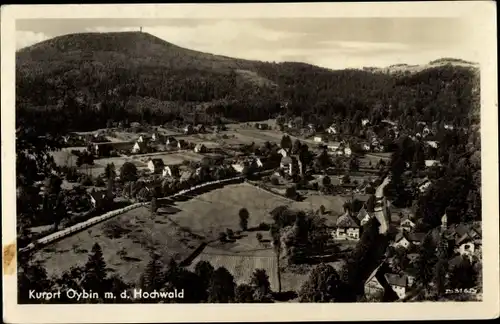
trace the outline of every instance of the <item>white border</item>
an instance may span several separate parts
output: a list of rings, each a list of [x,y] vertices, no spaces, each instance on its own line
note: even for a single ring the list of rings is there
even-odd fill
[[[483,264],[484,290],[482,302],[359,304],[293,304],[247,305],[242,304],[218,305],[205,304],[187,305],[168,304],[160,305],[17,305],[16,275],[3,276],[4,321],[11,323],[29,323],[138,322],[238,321],[359,320],[445,319],[472,319],[493,318],[499,316],[499,245],[498,171],[497,90],[496,18],[495,3],[487,1],[453,2],[358,3],[256,4],[223,4],[149,5],[45,5],[1,6],[1,50],[2,82],[1,112],[2,124],[2,246],[15,241],[15,124],[14,120],[15,36],[15,19],[47,18],[224,18],[331,17],[459,17],[473,20],[476,30],[474,35],[479,55],[477,61],[481,67],[481,110],[483,229]]]

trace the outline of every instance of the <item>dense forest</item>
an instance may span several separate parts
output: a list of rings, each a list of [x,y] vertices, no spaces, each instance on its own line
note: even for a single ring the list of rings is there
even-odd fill
[[[299,115],[306,121],[328,123],[364,117],[375,121],[387,118],[400,122],[404,128],[413,129],[417,121],[433,122],[437,120],[464,127],[476,122],[470,111],[478,101],[478,75],[476,70],[451,60],[449,64],[432,65],[418,72],[394,74],[359,70],[330,70],[303,63],[272,63],[235,59],[198,52],[178,47],[146,33],[126,32],[101,34],[97,33],[77,34],[57,37],[20,50],[16,55],[16,106],[18,126],[25,124],[41,129],[88,130],[106,127],[107,122],[127,120],[160,124],[176,119],[186,122],[194,122],[187,116],[201,116],[199,122],[212,123],[223,118],[240,121],[263,120],[280,114]]]

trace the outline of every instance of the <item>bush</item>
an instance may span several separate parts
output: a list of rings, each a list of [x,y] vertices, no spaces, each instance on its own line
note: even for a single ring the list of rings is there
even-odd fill
[[[256,238],[260,243],[262,239],[263,238],[261,233],[257,233],[256,236]]]
[[[295,187],[289,187],[286,189],[285,196],[288,198],[295,199],[297,195],[297,193]]]
[[[226,230],[227,236],[230,240],[231,239],[234,237],[234,233],[232,229],[227,228]]]
[[[97,187],[104,187],[106,185],[103,179],[102,178],[98,178],[94,181],[94,185]]]
[[[279,185],[280,183],[278,178],[276,177],[272,177],[270,180],[271,184],[275,185]]]

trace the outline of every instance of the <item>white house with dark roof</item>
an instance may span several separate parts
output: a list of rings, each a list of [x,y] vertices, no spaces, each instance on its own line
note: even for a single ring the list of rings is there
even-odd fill
[[[134,153],[138,154],[139,153],[145,153],[147,151],[147,147],[145,143],[146,142],[142,142],[136,141],[132,148],[131,152]]]
[[[278,154],[282,155],[282,157],[287,157],[289,154],[288,150],[283,148],[281,148],[278,152]]]
[[[353,240],[358,241],[360,237],[360,225],[355,217],[354,218],[348,210],[341,216],[337,220],[336,225],[336,229],[333,234],[334,238],[338,240]]]
[[[335,124],[332,124],[329,128],[328,126],[327,133],[330,134],[337,134],[337,129]]]
[[[436,141],[426,141],[425,143],[430,147],[437,149],[438,147],[438,142]]]
[[[360,210],[357,215],[357,218],[359,222],[360,226],[364,226],[373,216],[373,214],[368,212],[364,206],[360,209]]]

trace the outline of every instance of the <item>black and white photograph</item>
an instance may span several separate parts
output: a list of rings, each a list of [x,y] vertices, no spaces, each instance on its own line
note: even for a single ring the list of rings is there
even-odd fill
[[[495,4],[481,1],[443,4],[417,3],[426,15],[411,14],[410,3],[355,3],[361,14],[339,11],[342,4],[316,4],[317,16],[311,14],[315,4],[266,4],[162,5],[152,7],[136,5],[29,6],[2,11],[2,92],[10,97],[2,103],[2,181],[3,229],[4,278],[14,281],[12,290],[4,291],[20,313],[25,305],[38,305],[45,310],[60,305],[118,304],[130,308],[153,304],[248,304],[254,312],[271,312],[274,305],[304,312],[295,318],[308,319],[306,305],[327,304],[351,318],[361,315],[364,306],[386,313],[378,316],[390,319],[392,308],[433,304],[471,310],[485,302],[481,315],[498,316],[498,165]],[[191,305],[183,310],[186,319],[201,309]],[[435,11],[457,5],[457,14]],[[49,322],[33,313],[34,320]]]

